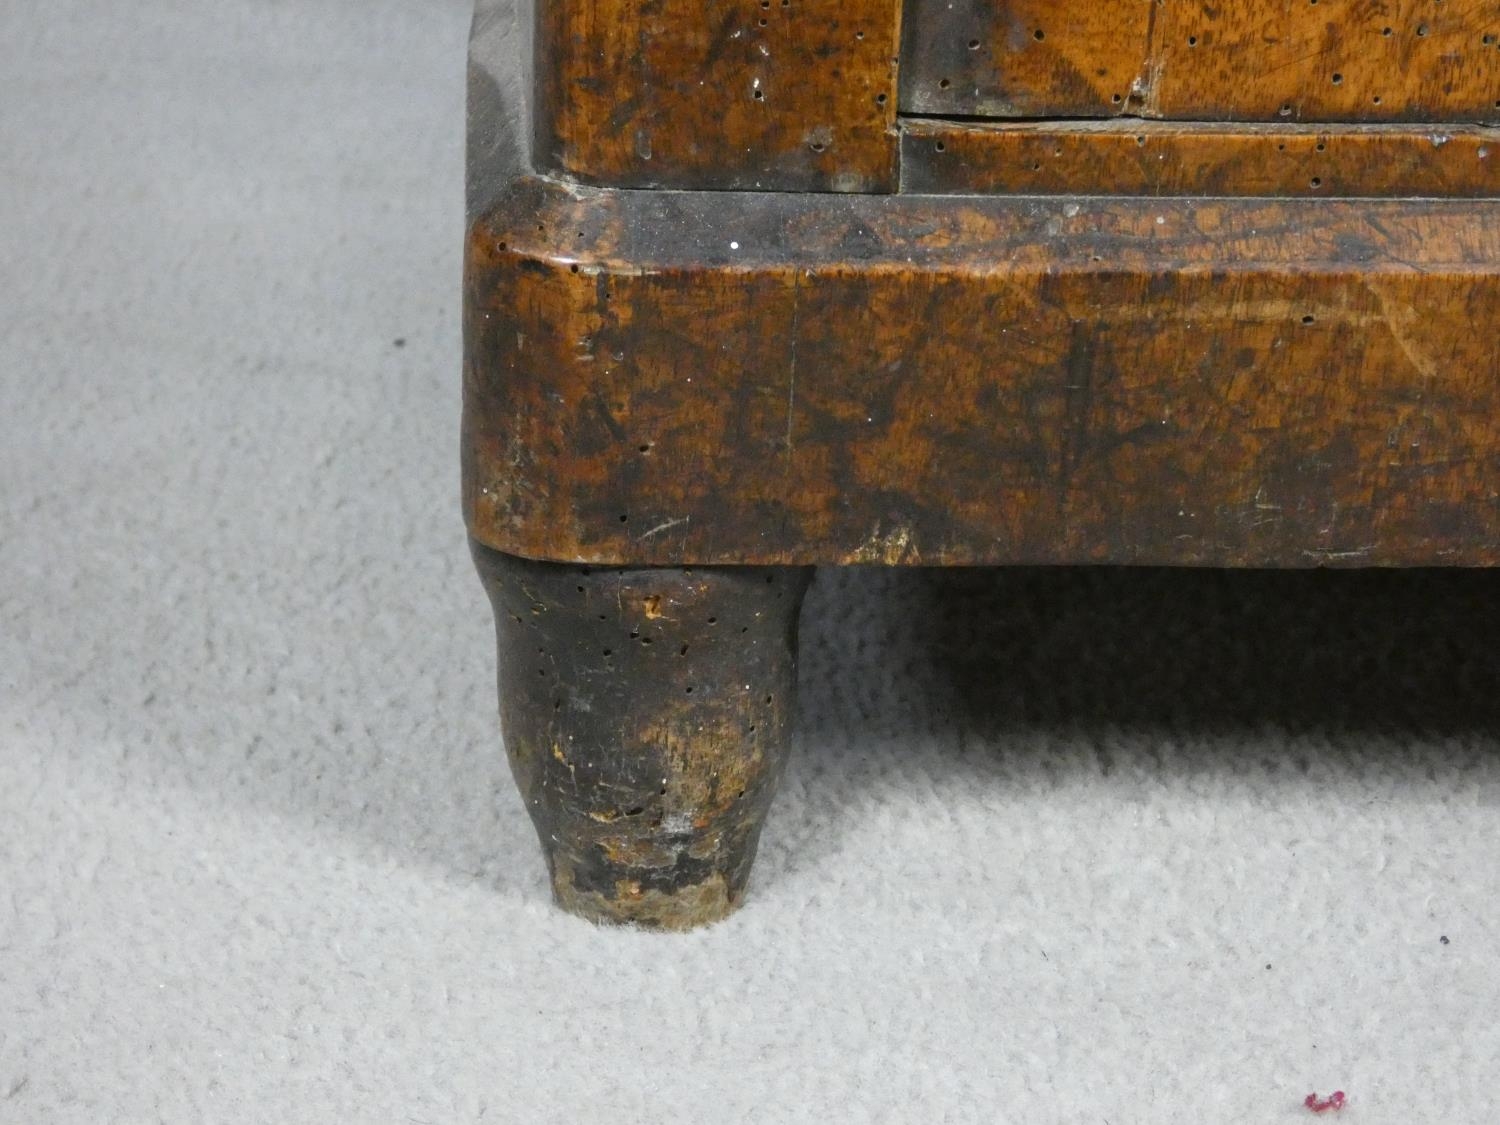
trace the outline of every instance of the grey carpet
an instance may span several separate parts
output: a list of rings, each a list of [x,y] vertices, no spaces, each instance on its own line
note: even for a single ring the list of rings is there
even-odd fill
[[[1307,1092],[1346,1089],[1354,1122],[1490,1122],[1500,1117],[1500,752],[1500,585],[1491,574],[1232,574],[1131,571],[823,573],[809,598],[797,756],[767,832],[748,907],[728,923],[685,937],[599,931],[551,909],[537,848],[498,747],[488,613],[464,550],[456,491],[464,3],[385,0],[0,1],[0,1122],[921,1121],[1141,1123],[1300,1121]]]

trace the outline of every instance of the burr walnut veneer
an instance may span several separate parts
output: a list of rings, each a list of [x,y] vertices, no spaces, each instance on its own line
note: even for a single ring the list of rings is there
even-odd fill
[[[797,607],[814,565],[1151,564],[1240,567],[1495,565],[1500,547],[1500,0],[905,0],[480,0],[472,44],[463,443],[464,513],[497,619],[504,740],[564,907],[592,918],[675,929],[718,918],[738,903],[783,760],[794,690]]]

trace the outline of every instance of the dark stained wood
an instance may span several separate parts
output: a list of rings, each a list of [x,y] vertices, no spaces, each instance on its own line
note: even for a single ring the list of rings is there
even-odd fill
[[[469,245],[464,502],[472,534],[488,546],[528,556],[629,563],[1148,563],[1258,566],[1496,564],[1500,548],[1500,205],[1478,201],[1207,200],[736,196],[713,193],[575,193],[536,181],[515,184],[503,207],[475,223]]]
[[[1181,0],[907,0],[901,83],[902,111],[926,114],[1040,117],[1098,117],[1125,114],[1147,118],[1308,122],[1363,121],[1467,122],[1500,121],[1500,3],[1444,0],[1224,0],[1211,4]]]
[[[684,929],[720,919],[742,900],[759,837],[785,762],[795,689],[797,613],[811,573],[801,569],[605,569],[531,562],[475,547],[475,560],[493,605],[498,639],[501,717],[507,754],[546,856],[558,904],[594,921],[630,923],[655,929]]]
[[[537,0],[537,156],[539,166],[588,182],[620,186],[858,192],[895,190],[897,143],[895,131],[898,0]]]
[[[936,119],[912,119],[903,128],[902,161],[903,191],[948,193],[1036,193],[1296,197],[1384,196],[1391,197],[1491,198],[1500,195],[1500,129],[1477,126],[1300,126],[1146,122],[1137,120],[1030,122],[949,122]]]
[[[1146,44],[1159,6],[1146,0],[907,0],[901,59],[900,104],[903,112],[950,115],[1021,116],[1100,116],[1119,112],[1140,73]]]

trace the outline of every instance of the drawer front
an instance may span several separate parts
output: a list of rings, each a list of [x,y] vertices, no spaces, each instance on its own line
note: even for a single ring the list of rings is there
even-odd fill
[[[1168,196],[1500,198],[1500,128],[1471,125],[1418,126],[1393,124],[1280,125],[1128,120],[980,121],[909,117],[903,124],[901,158],[903,190],[934,194],[1047,194]]]
[[[900,109],[909,114],[1009,118],[1099,118],[1117,116],[1185,120],[1261,122],[1488,122],[1500,119],[1500,0],[1221,0],[1214,4],[1187,0],[905,0],[900,78]]]

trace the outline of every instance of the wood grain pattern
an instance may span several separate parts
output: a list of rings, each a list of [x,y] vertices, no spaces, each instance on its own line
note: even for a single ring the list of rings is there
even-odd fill
[[[1143,46],[1149,42],[1158,7],[1153,0],[1114,0],[1110,3],[1070,0],[907,0],[903,31],[900,98],[902,112],[956,116],[970,114],[1001,117],[1100,116],[1121,111],[1143,64]]]
[[[903,126],[902,161],[903,191],[945,193],[1040,193],[1294,197],[1380,197],[1493,198],[1500,194],[1500,129],[1481,127],[1223,125],[1122,120],[1003,123],[950,122],[915,118]]]
[[[1213,4],[1175,0],[908,0],[903,53],[901,103],[905,113],[1012,117],[1096,117],[1118,115],[1170,119],[1314,122],[1404,121],[1423,122],[1500,121],[1500,3],[1441,0],[1228,0]]]
[[[1313,201],[737,196],[696,193],[576,193],[532,181],[474,226],[469,246],[464,501],[472,534],[493,548],[544,558],[643,563],[1142,563],[1240,565],[1496,564],[1500,544],[1500,205],[1471,201]]]
[[[892,191],[896,182],[895,98],[899,3],[895,0],[537,0],[537,166],[586,182],[621,186],[854,192]]]
[[[896,0],[541,0],[534,147],[521,127],[528,26],[509,0],[478,0],[471,64],[462,444],[464,513],[497,622],[506,749],[546,853],[558,902],[588,918],[678,929],[718,919],[738,904],[785,754],[795,677],[796,613],[812,564],[1139,564],[1277,567],[1500,564],[1500,205],[1493,196],[1492,132],[1470,127],[1307,129],[1296,121],[1482,117],[1495,97],[1494,0],[1109,0],[910,0],[904,99],[920,112],[1192,116],[1280,122],[1273,127],[1042,122],[1010,128],[929,121],[904,126],[905,193],[898,186],[892,78]],[[1250,198],[1382,192],[1403,198]],[[637,191],[622,186],[762,189]]]

